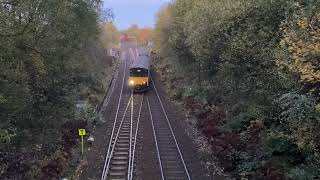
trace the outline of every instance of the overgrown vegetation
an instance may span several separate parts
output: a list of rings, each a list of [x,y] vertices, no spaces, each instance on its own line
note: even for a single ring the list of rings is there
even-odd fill
[[[185,107],[198,119],[197,126],[204,134],[212,145],[212,153],[228,173],[237,178],[260,179],[320,179],[320,159],[319,155],[320,147],[319,139],[320,135],[319,75],[320,43],[320,2],[315,0],[227,0],[223,1],[199,0],[176,0],[160,11],[154,34],[154,39],[156,56],[154,63],[164,79],[169,89],[173,90],[173,97],[184,102]]]
[[[122,31],[122,33],[126,34],[132,39],[130,40],[136,42],[138,46],[147,46],[149,41],[151,41],[152,37],[152,29],[147,27],[142,28],[135,24],[133,24],[127,29]]]
[[[121,33],[120,32],[115,25],[111,22],[108,22],[104,24],[103,28],[103,32],[101,38],[102,43],[105,48],[119,48],[120,38]]]
[[[112,61],[106,61],[105,51],[98,41],[100,34],[100,25],[101,21],[99,17],[101,4],[100,0],[0,0],[0,7],[0,93],[0,162],[0,179],[56,179],[61,177],[70,158],[70,149],[77,141],[77,128],[86,126],[86,120],[81,116],[76,116],[76,104],[82,101],[87,101],[90,106],[94,108],[103,95],[106,82],[110,76]]]

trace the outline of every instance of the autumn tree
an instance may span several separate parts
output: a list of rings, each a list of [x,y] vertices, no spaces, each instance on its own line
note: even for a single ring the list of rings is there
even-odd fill
[[[27,179],[26,175],[31,166],[36,165],[38,161],[53,154],[57,149],[61,140],[61,126],[68,121],[76,121],[76,105],[79,100],[85,100],[91,94],[103,93],[103,85],[100,73],[111,67],[101,66],[103,55],[102,49],[98,42],[99,32],[101,0],[51,0],[47,1],[39,0],[26,0],[20,1],[12,0],[0,1],[0,87],[0,154],[1,158],[0,171],[0,177],[6,179]],[[87,93],[80,93],[87,88]]]
[[[144,28],[140,29],[140,30],[138,38],[139,36],[139,42],[143,45],[147,45],[148,42],[151,41],[152,35],[152,29],[150,28]]]
[[[169,32],[170,28],[171,20],[170,6],[165,6],[167,7],[164,7],[158,12],[156,24],[153,35],[153,41],[155,46],[154,50],[159,54],[164,54],[166,51],[166,46],[169,39]]]
[[[101,38],[102,43],[105,48],[114,48],[118,47],[120,40],[119,41],[121,33],[119,32],[117,28],[113,23],[109,22],[108,22],[103,25],[103,32]]]
[[[160,10],[156,24],[153,40],[156,54],[154,64],[167,83],[168,90],[172,90],[173,97],[184,102],[185,107],[193,113],[198,120],[196,125],[212,145],[212,154],[217,157],[226,170],[238,178],[257,179],[317,179],[320,175],[319,171],[320,163],[318,152],[320,146],[318,142],[320,126],[319,101],[319,42],[319,19],[320,5],[318,1],[281,0],[277,1],[267,0],[230,0],[222,1],[200,0],[196,1],[186,0],[177,0]]]
[[[151,40],[152,36],[152,29],[150,28],[138,28],[140,27],[136,24],[133,24],[127,29],[122,32],[126,34],[129,36],[129,37],[131,41],[136,42],[138,46],[143,46],[147,45],[147,42]]]

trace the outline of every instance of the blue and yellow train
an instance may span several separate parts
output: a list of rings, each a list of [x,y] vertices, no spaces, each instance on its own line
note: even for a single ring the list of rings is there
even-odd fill
[[[134,92],[144,92],[148,90],[150,81],[150,58],[149,54],[145,51],[143,50],[139,50],[139,53],[136,59],[132,64],[130,67],[129,72],[128,84],[130,88],[132,88]]]

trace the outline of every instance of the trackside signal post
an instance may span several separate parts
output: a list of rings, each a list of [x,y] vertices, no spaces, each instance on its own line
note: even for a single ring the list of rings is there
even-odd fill
[[[81,152],[82,156],[84,152],[84,141],[83,136],[87,135],[86,134],[86,130],[84,129],[78,129],[79,133],[79,136],[81,136]]]

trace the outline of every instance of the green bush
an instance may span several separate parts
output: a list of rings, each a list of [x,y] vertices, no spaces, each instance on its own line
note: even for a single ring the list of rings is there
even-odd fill
[[[245,176],[244,177],[249,175],[256,171],[259,166],[259,162],[254,162],[251,161],[247,162],[243,162],[239,165],[238,170],[240,175],[241,173],[241,176]]]
[[[264,118],[264,115],[257,109],[252,108],[245,112],[240,112],[238,115],[234,116],[229,120],[227,120],[227,122],[226,127],[238,132],[244,131],[249,126],[252,121],[261,120],[265,119]]]
[[[292,154],[293,158],[298,152],[299,154],[299,150],[296,144],[295,145],[292,141],[285,137],[270,137],[269,140],[268,144],[271,149],[272,153],[277,156],[286,155],[291,156]]]
[[[320,125],[319,126],[320,118],[319,113],[316,112],[315,107],[315,102],[312,98],[305,95],[301,95],[293,93],[289,93],[283,95],[275,101],[281,112],[278,118],[282,126],[290,132],[284,132],[292,137],[297,145],[301,148],[311,152],[315,150],[315,148],[320,144],[318,143],[319,133],[318,132]]]
[[[314,176],[308,172],[304,169],[298,168],[300,167],[296,167],[292,169],[288,172],[288,177],[292,180],[309,180],[314,179]]]

